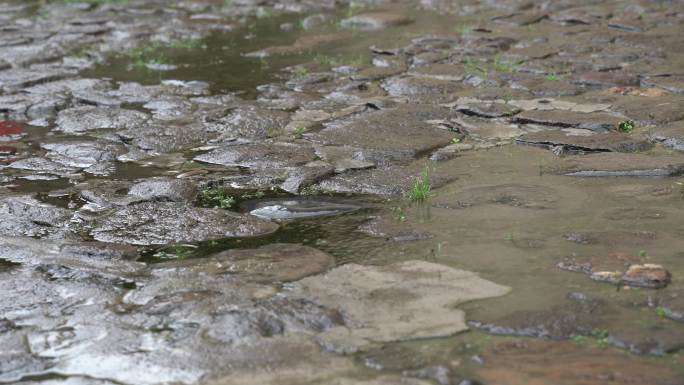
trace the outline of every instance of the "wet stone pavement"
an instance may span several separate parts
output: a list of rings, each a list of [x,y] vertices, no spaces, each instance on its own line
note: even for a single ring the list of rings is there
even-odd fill
[[[684,384],[684,44],[684,2],[620,1],[276,0],[46,0],[24,1],[0,0],[0,359],[0,383],[58,385],[155,384],[515,385]]]

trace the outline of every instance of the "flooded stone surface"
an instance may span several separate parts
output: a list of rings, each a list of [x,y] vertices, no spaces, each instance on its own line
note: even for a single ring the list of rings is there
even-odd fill
[[[612,351],[594,347],[577,346],[572,343],[555,343],[525,340],[499,343],[493,346],[484,354],[485,364],[480,371],[483,380],[490,384],[544,384],[549,383],[568,384],[579,384],[621,382],[639,384],[677,384],[676,374],[666,366],[656,369],[647,364],[640,363],[638,359]],[[592,362],[600,361],[602,365],[594,365],[587,361],[587,357],[592,357]]]
[[[684,344],[682,199],[684,96],[681,4],[645,2],[585,3],[459,2],[438,0],[366,1],[28,1],[0,0],[0,290],[0,382],[28,384],[459,384],[681,384]]]

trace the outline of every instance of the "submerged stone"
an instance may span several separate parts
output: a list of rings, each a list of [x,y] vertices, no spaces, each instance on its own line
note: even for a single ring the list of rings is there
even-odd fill
[[[255,249],[233,249],[214,254],[202,259],[183,260],[159,264],[155,267],[164,268],[188,269],[194,272],[215,275],[232,275],[251,282],[268,283],[296,281],[310,275],[322,273],[334,265],[334,258],[328,254],[310,247],[294,244],[285,244],[279,243],[265,246]]]
[[[293,220],[338,215],[355,211],[361,207],[355,205],[342,203],[332,200],[328,200],[316,198],[286,198],[282,199],[259,201],[248,205],[250,214],[262,218],[280,220]]]
[[[610,177],[627,176],[640,177],[664,177],[681,175],[684,171],[684,158],[673,156],[659,155],[616,153],[599,153],[580,156],[565,157],[560,164],[550,168],[551,172],[558,173],[563,175],[585,177]]]
[[[619,382],[642,385],[661,384],[676,384],[678,375],[667,363],[643,360],[636,356],[594,346],[569,342],[526,340],[496,342],[482,352],[485,362],[484,366],[476,371],[487,384],[523,385],[559,383],[570,385],[584,385],[588,383]]]
[[[623,152],[635,152],[647,150],[653,146],[646,140],[612,131],[603,133],[594,133],[593,131],[581,129],[566,129],[562,130],[547,130],[525,134],[517,139],[517,143],[530,145],[547,146],[555,150],[559,146],[563,147],[564,151],[576,152],[580,152],[584,151],[589,152],[606,151]]]
[[[344,28],[355,28],[369,30],[376,30],[396,26],[409,24],[413,21],[409,17],[399,14],[380,12],[374,12],[370,13],[364,13],[342,20],[339,24]]]
[[[444,196],[440,196],[439,202],[434,204],[440,207],[451,208],[457,209],[488,204],[498,204],[516,207],[535,209],[551,209],[557,207],[559,199],[557,192],[549,187],[541,186],[513,184],[507,184],[503,185],[499,185],[476,187],[469,188],[456,193],[452,197]]]
[[[583,273],[588,275],[592,280],[614,284],[619,284],[650,289],[661,289],[667,286],[671,281],[671,274],[660,265],[648,263],[639,264],[640,258],[635,257],[619,253],[614,253],[606,256],[584,257],[566,257],[556,265],[563,270]]]

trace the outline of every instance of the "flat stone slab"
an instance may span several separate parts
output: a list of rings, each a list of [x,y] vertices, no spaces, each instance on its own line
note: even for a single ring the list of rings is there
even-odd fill
[[[215,239],[249,237],[269,234],[277,230],[278,226],[274,223],[251,216],[243,215],[224,210],[198,208],[187,206],[181,203],[165,202],[146,202],[121,208],[98,220],[90,235],[98,241],[139,245],[147,245],[164,244],[178,242],[197,242]]]
[[[409,167],[394,167],[385,169],[354,170],[325,179],[314,186],[325,192],[383,195],[400,195],[410,190],[415,183],[416,179],[421,175],[422,170]],[[433,189],[439,188],[457,179],[457,177],[449,175],[447,172],[436,171],[429,174],[430,184]]]
[[[293,284],[292,290],[288,295],[295,297],[309,298],[322,305],[339,309],[346,316],[346,326],[334,327],[318,335],[324,344],[338,351],[353,351],[371,342],[386,342],[449,336],[467,329],[464,312],[453,307],[459,304],[471,300],[500,296],[508,293],[510,289],[483,279],[473,273],[438,264],[421,261],[407,261],[386,266],[365,266],[350,264],[335,268],[325,275],[306,278]]]
[[[287,143],[259,143],[255,144],[244,144],[223,146],[204,154],[194,157],[195,161],[226,166],[235,166],[259,169],[301,166],[313,160],[315,156],[313,148],[311,147]]]
[[[1,89],[7,92],[16,91],[22,88],[44,83],[63,79],[74,74],[69,71],[61,70],[35,69],[19,68],[15,68],[0,72],[0,89]]]
[[[233,137],[255,139],[266,139],[270,134],[282,132],[289,121],[290,114],[286,112],[253,106],[241,106],[231,111],[229,115],[219,120],[218,122],[221,128],[220,133],[226,137]]]
[[[650,142],[636,136],[627,135],[614,131],[598,133],[589,130],[579,129],[566,129],[562,130],[546,130],[522,135],[517,139],[517,143],[522,144],[546,146],[554,147],[561,146],[566,150],[575,151],[601,151],[630,152],[645,151],[653,146]]]
[[[398,76],[387,79],[383,82],[382,86],[391,96],[400,97],[406,97],[409,102],[417,103],[438,102],[447,102],[455,98],[451,95],[462,90],[465,88],[462,82],[431,77],[419,76]]]
[[[454,139],[454,134],[427,122],[431,120],[444,119],[453,113],[443,108],[428,106],[403,106],[398,109],[388,109],[362,114],[352,118],[339,121],[330,124],[321,131],[310,136],[312,141],[327,145],[348,146],[379,152],[383,155],[397,159],[412,159],[436,148],[448,145]]]
[[[55,131],[59,131],[67,133],[83,133],[91,130],[102,129],[119,129],[134,128],[144,123],[150,117],[146,114],[139,111],[115,108],[84,106],[82,107],[76,107],[61,111],[57,117]]]
[[[2,216],[0,223],[0,234],[10,236],[25,236],[38,237],[55,236],[66,231],[66,226],[74,213],[70,210],[43,203],[28,195],[20,196],[0,198],[0,216]]]
[[[556,110],[543,111],[541,110],[525,111],[515,116],[513,120],[518,123],[524,124],[528,123],[570,128],[578,128],[601,132],[616,129],[618,124],[625,119],[606,113],[595,112],[593,113],[586,113],[570,111]]]
[[[659,126],[653,129],[649,135],[649,136],[653,141],[658,142],[677,151],[684,151],[684,121],[680,121],[664,126]]]
[[[551,172],[569,176],[590,177],[607,177],[630,176],[659,177],[676,176],[684,173],[684,157],[675,156],[619,153],[598,153],[579,156],[570,156],[563,159],[559,165],[550,167]]]

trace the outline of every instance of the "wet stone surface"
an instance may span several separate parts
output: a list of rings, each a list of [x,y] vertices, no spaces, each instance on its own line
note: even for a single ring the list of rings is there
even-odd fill
[[[0,1],[0,322],[0,384],[339,384],[343,385],[594,384],[612,383],[681,385],[684,345],[682,187],[684,168],[683,6],[675,2],[457,2],[445,0],[359,1],[242,0],[238,1]]]
[[[189,207],[183,204],[167,202],[145,202],[118,209],[96,221],[91,233],[94,239],[105,242],[114,242],[141,245],[166,244],[176,242],[195,242],[226,238],[249,237],[265,235],[276,231],[278,226],[271,222],[218,209],[206,209]]]

